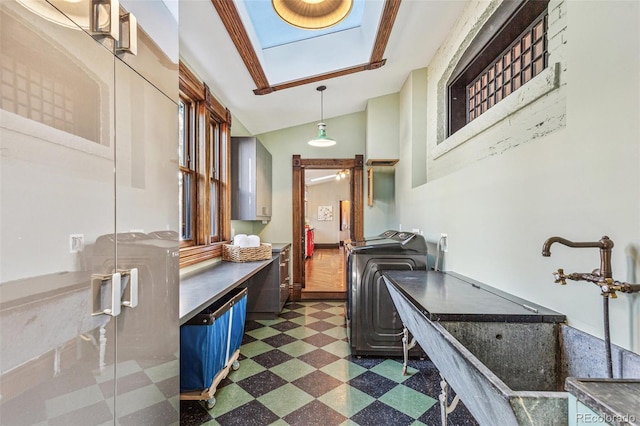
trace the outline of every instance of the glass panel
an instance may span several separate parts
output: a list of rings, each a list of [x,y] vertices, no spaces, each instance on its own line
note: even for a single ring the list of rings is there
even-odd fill
[[[539,58],[539,59],[535,61],[533,67],[534,71],[534,75],[538,75],[544,68],[544,62],[542,58]]]
[[[520,75],[516,75],[515,77],[514,75],[513,85],[513,89],[514,91],[518,89],[521,86]]]
[[[537,58],[541,56],[543,52],[543,41],[539,41],[534,45],[533,50],[533,54],[534,58]]]
[[[191,175],[186,172],[182,171],[180,173],[179,190],[180,210],[179,220],[181,227],[180,239],[184,240],[188,240],[192,239],[192,218],[191,214],[192,208],[191,200],[192,184]]]
[[[210,183],[210,208],[211,236],[219,236],[218,228],[219,230],[218,221],[218,217],[217,213],[218,209],[218,196],[217,183]]]
[[[188,140],[187,134],[187,130],[188,126],[186,124],[187,122],[186,107],[183,101],[181,99],[178,105],[179,119],[178,124],[179,128],[178,133],[178,145],[179,161],[179,165],[184,167],[186,166],[187,152],[187,144],[184,142]]]
[[[138,305],[134,308],[123,306],[121,313],[110,325],[117,334],[116,373],[117,390],[126,389],[115,405],[116,418],[139,424],[155,419],[156,424],[178,424],[179,363],[176,355],[179,351],[179,318],[178,212],[175,205],[178,194],[178,184],[175,172],[178,155],[175,149],[179,123],[176,114],[176,104],[126,64],[118,60],[116,64],[116,153],[116,192],[117,270],[138,269]],[[148,382],[134,379],[141,373],[153,378],[151,371],[133,372],[124,366],[130,363],[163,372],[163,393]],[[132,282],[126,275],[123,279],[123,301],[130,300]],[[120,421],[115,424],[127,424]]]
[[[102,312],[111,308],[112,275],[115,265],[115,247],[101,242],[112,238],[115,231],[114,202],[114,56],[111,52],[73,24],[47,2],[0,1],[2,100],[0,115],[0,235],[0,381],[2,388],[0,402],[0,425],[68,424],[116,424],[113,406],[116,340],[113,317]],[[82,2],[81,7],[88,11],[88,2]],[[106,277],[92,275],[107,271]]]
[[[535,40],[540,39],[543,37],[543,22],[542,20],[537,24],[536,24],[533,31]]]
[[[220,128],[217,122],[213,121],[213,117],[210,117],[209,133],[210,143],[210,151],[211,175],[209,188],[210,192],[210,236],[216,240],[219,235],[219,226],[218,219],[219,215],[218,208],[218,183],[220,168],[220,154],[219,149],[220,145],[219,141],[220,139],[219,134]]]

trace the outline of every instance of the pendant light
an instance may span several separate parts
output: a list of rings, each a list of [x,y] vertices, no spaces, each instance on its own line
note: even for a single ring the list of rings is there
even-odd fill
[[[321,94],[321,119],[318,125],[318,133],[317,137],[308,141],[309,145],[317,147],[327,147],[332,146],[336,144],[336,140],[327,137],[326,132],[326,125],[323,121],[323,92],[327,87],[323,85],[316,88]]]

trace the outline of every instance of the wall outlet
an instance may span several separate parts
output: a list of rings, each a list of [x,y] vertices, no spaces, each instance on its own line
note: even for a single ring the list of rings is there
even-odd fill
[[[82,234],[71,234],[69,239],[70,253],[76,253],[80,252],[84,250],[84,235]]]
[[[443,252],[448,252],[448,234],[446,233],[441,233],[440,240],[440,247]]]

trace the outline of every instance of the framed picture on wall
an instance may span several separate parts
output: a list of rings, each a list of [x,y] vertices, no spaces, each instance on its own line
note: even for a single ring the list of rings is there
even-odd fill
[[[332,221],[333,219],[333,211],[332,206],[318,206],[318,221]]]

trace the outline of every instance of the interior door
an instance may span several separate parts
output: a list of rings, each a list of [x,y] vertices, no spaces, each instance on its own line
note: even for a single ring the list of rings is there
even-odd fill
[[[116,341],[113,315],[119,307],[112,304],[116,280],[111,271],[103,276],[93,275],[91,263],[95,256],[114,264],[115,247],[95,254],[97,236],[114,233],[114,156],[114,66],[113,43],[106,39],[97,42],[76,23],[88,20],[89,0],[83,0],[72,21],[46,1],[0,1],[2,84],[2,101],[0,115],[0,185],[1,189],[0,218],[1,247],[0,270],[0,424],[114,424],[114,404],[107,401],[115,392],[115,357]]]

